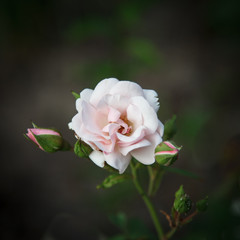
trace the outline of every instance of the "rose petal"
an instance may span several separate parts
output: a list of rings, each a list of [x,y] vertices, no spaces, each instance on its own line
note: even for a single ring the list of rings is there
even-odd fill
[[[131,155],[140,162],[147,165],[153,164],[155,161],[155,149],[158,144],[162,141],[162,139],[158,133],[156,133],[148,137],[148,139],[151,143],[152,144],[146,147],[139,148],[130,152]]]
[[[134,132],[130,135],[129,136],[125,135],[122,134],[117,132],[116,134],[118,139],[120,140],[119,143],[120,146],[128,145],[127,146],[136,142],[142,139],[145,135],[145,127],[143,126],[139,126],[141,127],[137,128],[135,132]]]
[[[92,94],[90,99],[90,103],[94,105],[95,107],[98,104],[102,97],[110,92],[111,88],[119,82],[116,78],[107,78],[109,79],[105,79],[98,83],[98,84],[95,88]]]
[[[156,92],[157,91],[146,89],[144,89],[143,92],[145,97],[150,105],[154,108],[154,109],[156,113],[159,109],[160,105],[158,100],[158,96]]]
[[[121,174],[125,171],[128,166],[131,159],[131,155],[129,154],[125,156],[124,156],[120,153],[116,151],[108,154],[104,154],[106,161],[109,165],[116,169],[118,169],[120,174]]]
[[[93,150],[89,156],[90,159],[98,166],[103,168],[104,166],[104,164],[105,158],[103,153],[99,151],[94,150],[94,152]]]
[[[158,119],[155,111],[154,110],[144,98],[140,96],[136,96],[138,97],[132,97],[131,100],[132,104],[136,106],[140,111],[142,114],[143,120],[143,124],[146,128],[146,130],[148,133],[149,134],[153,133],[157,130],[158,124]]]
[[[74,130],[76,134],[80,136],[79,133],[80,135],[80,129],[82,125],[81,115],[82,114],[78,113],[72,118],[72,121],[68,124],[70,125],[68,125],[70,129]]]
[[[125,113],[126,110],[129,104],[129,98],[119,95],[112,95],[108,94],[104,96],[97,106],[98,109],[104,109],[102,110],[109,108],[107,107],[111,107],[117,110],[121,113]]]
[[[127,117],[128,121],[129,121],[133,124],[131,125],[132,127],[132,131],[134,131],[140,126],[143,124],[143,120],[142,115],[139,109],[140,108],[138,108],[134,105],[130,104],[127,109]]]
[[[95,133],[101,134],[101,129],[108,124],[107,118],[108,117],[103,114],[95,109],[92,105],[84,101],[82,103],[82,122],[88,131]]]
[[[112,87],[109,93],[112,95],[116,95],[118,94],[122,96],[129,97],[127,98],[134,96],[143,96],[143,91],[141,87],[136,83],[128,81],[120,81]]]
[[[135,149],[142,148],[140,147],[145,147],[151,145],[151,142],[146,139],[142,139],[142,140],[136,143],[125,147],[119,148],[119,151],[125,156],[130,152]]]
[[[89,102],[92,95],[93,91],[92,89],[87,89],[89,88],[85,89],[84,90],[80,92],[80,97],[81,99],[86,101]]]
[[[159,132],[161,137],[163,136],[164,132],[164,127],[163,123],[159,120],[158,119],[159,123],[158,130],[157,131]]]
[[[118,122],[116,121],[120,118],[121,114],[119,111],[111,107],[109,109],[108,117],[108,121],[111,122]]]
[[[55,135],[59,136],[61,135],[57,132],[53,130],[49,129],[33,128],[29,129],[27,130],[29,130],[35,135]]]

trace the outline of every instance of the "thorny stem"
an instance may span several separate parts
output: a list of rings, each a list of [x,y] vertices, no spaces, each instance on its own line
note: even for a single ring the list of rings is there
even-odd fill
[[[150,214],[155,227],[158,235],[158,239],[160,240],[164,240],[164,234],[160,223],[154,207],[148,196],[146,194],[140,184],[138,180],[136,168],[135,167],[133,162],[132,160],[130,164],[133,178],[133,180],[134,184],[137,190],[138,191],[147,207]]]

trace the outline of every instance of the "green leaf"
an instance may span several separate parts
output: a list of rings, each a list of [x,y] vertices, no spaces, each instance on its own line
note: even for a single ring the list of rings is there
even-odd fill
[[[99,185],[98,184],[97,189],[104,188],[109,188],[117,184],[125,181],[131,178],[130,175],[123,174],[119,175],[121,174],[114,174],[110,175],[102,182],[103,183]]]
[[[162,168],[166,171],[174,173],[188,177],[196,179],[200,179],[200,177],[196,174],[189,171],[187,171],[182,169],[176,168],[165,166],[162,165]]]
[[[80,94],[77,93],[73,91],[71,91],[72,94],[75,98],[76,99],[80,98]]]
[[[206,198],[200,200],[197,202],[196,203],[196,207],[199,212],[205,212],[207,210],[208,206],[208,196],[204,197]]]
[[[167,121],[166,122],[164,125],[164,132],[163,139],[164,141],[172,139],[174,135],[175,135],[177,131],[176,122],[176,115],[173,115],[173,117]]]
[[[93,151],[91,147],[84,142],[79,139],[79,141],[78,139],[74,146],[74,150],[75,154],[79,157],[88,157],[92,151]]]

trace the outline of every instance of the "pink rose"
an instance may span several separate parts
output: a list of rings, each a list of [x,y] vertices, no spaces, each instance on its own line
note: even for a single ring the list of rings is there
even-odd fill
[[[104,167],[105,162],[109,165],[123,173],[129,164],[132,156],[140,162],[147,165],[155,163],[155,148],[161,142],[164,128],[163,124],[159,121],[156,113],[159,109],[159,105],[156,91],[142,89],[138,84],[127,81],[120,81],[114,78],[109,78],[101,81],[94,90],[88,89],[83,90],[80,94],[80,98],[76,100],[76,108],[78,112],[69,124],[69,128],[75,131],[76,136],[91,146],[94,151],[88,156],[97,166]]]

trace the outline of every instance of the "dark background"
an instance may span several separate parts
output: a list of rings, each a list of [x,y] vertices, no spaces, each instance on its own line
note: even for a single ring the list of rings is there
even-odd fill
[[[201,181],[170,173],[165,176],[159,192],[154,201],[159,208],[169,212],[174,198],[174,193],[182,182],[186,191],[195,201],[208,195],[210,200],[208,212],[196,217],[194,221],[179,231],[172,239],[240,239],[240,212],[239,175],[240,123],[239,103],[240,5],[238,0],[187,1],[161,0],[128,1],[92,0],[84,1],[48,0],[2,0],[0,4],[0,33],[1,125],[0,212],[0,238],[4,240],[22,239],[26,240],[105,239],[120,232],[109,220],[109,215],[124,211],[129,218],[139,218],[153,231],[152,224],[144,205],[131,184],[118,185],[109,190],[97,190],[96,187],[108,174],[86,159],[79,159],[70,152],[51,154],[43,153],[22,136],[31,125],[31,121],[42,127],[57,127],[69,142],[74,143],[75,139],[67,125],[75,114],[75,101],[71,94],[71,90],[79,92],[85,88],[93,88],[103,78],[114,77],[139,83],[143,88],[154,89],[158,92],[161,105],[159,112],[160,121],[164,122],[174,114],[177,114],[178,132],[174,141],[183,146],[180,157],[174,166],[194,172],[201,176]],[[164,217],[159,216],[167,231],[168,225]]]

